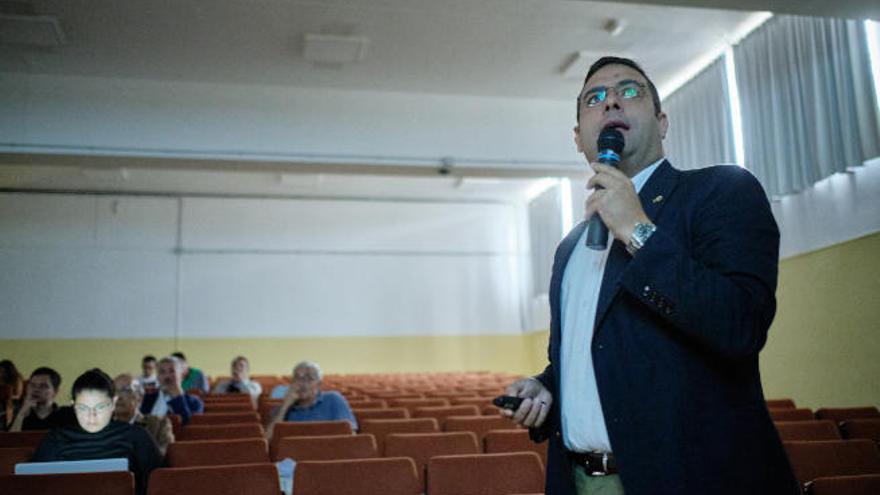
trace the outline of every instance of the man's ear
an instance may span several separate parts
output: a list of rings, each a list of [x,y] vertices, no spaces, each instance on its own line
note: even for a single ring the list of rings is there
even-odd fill
[[[657,115],[660,133],[661,140],[665,139],[668,129],[669,124],[667,115],[663,112],[659,112]]]
[[[584,153],[584,149],[579,132],[579,127],[577,124],[573,129],[574,135],[574,139],[578,153]]]

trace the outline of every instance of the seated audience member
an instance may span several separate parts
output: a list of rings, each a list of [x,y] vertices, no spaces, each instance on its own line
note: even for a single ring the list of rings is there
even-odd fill
[[[249,379],[249,364],[248,359],[242,356],[237,356],[231,363],[231,380],[222,381],[216,385],[213,390],[214,393],[246,393],[250,395],[255,404],[259,396],[262,392],[262,388],[260,384]]]
[[[182,387],[182,364],[175,356],[166,356],[159,360],[158,365],[159,391],[145,394],[140,409],[141,413],[162,417],[169,413],[181,415],[182,424],[187,425],[192,414],[203,412],[204,408],[203,402],[199,397],[187,394]]]
[[[160,451],[164,456],[168,445],[174,441],[174,436],[171,422],[169,418],[142,414],[139,409],[145,393],[143,387],[138,379],[127,373],[123,373],[114,378],[113,382],[116,395],[116,404],[113,417],[114,421],[133,424],[141,426],[151,435],[158,445]]]
[[[182,386],[184,391],[190,391],[195,389],[199,390],[203,393],[208,393],[210,389],[208,381],[206,377],[200,369],[189,366],[188,362],[184,354],[178,351],[171,354],[180,360],[183,368],[183,377]]]
[[[146,493],[146,482],[151,471],[162,465],[162,456],[153,438],[141,427],[127,423],[112,421],[116,402],[113,383],[108,375],[96,368],[88,371],[78,377],[72,387],[74,422],[52,429],[41,442],[34,455],[33,461],[37,462],[100,459],[124,457],[129,460],[129,470],[134,473],[137,493]]]
[[[141,367],[143,373],[139,379],[140,382],[145,389],[158,388],[157,359],[154,355],[145,355],[142,360]]]
[[[353,428],[357,430],[357,424],[352,411],[346,399],[337,391],[321,391],[320,386],[322,379],[322,374],[319,366],[315,363],[304,361],[294,367],[292,383],[282,404],[276,411],[267,432],[270,437],[275,423],[282,421],[319,421],[346,420],[350,422]]]
[[[58,406],[55,400],[61,381],[60,375],[53,369],[46,367],[40,367],[33,371],[29,379],[24,395],[8,429],[12,432],[31,430],[44,430],[56,427],[67,418],[69,421],[71,411],[65,409]]]
[[[5,430],[7,424],[11,422],[13,417],[12,414],[16,407],[20,405],[21,396],[23,391],[24,381],[21,375],[12,361],[3,359],[0,363],[0,387],[8,387],[8,389],[0,398],[0,429]]]

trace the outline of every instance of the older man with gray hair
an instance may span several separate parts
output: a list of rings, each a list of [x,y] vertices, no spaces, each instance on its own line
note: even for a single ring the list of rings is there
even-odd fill
[[[140,408],[140,413],[163,417],[169,413],[181,415],[182,424],[186,425],[193,414],[203,412],[204,408],[202,400],[196,396],[186,394],[182,387],[183,367],[179,359],[173,356],[166,356],[159,360],[158,367],[159,390],[145,395]]]
[[[292,384],[288,389],[282,404],[275,412],[267,432],[270,437],[275,424],[281,421],[319,421],[348,420],[352,425],[353,429],[357,429],[357,423],[346,399],[337,391],[321,391],[322,373],[318,364],[308,361],[302,361],[295,366],[293,371]]]
[[[173,429],[169,418],[143,414],[139,411],[145,392],[144,385],[130,373],[124,373],[115,377],[113,381],[117,399],[113,419],[117,421],[138,425],[144,428],[154,439],[158,445],[160,452],[164,455],[168,445],[174,441]]]

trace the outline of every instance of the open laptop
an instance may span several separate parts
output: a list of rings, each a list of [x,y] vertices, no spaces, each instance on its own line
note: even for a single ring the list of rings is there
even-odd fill
[[[129,471],[128,458],[109,458],[105,459],[69,461],[37,462],[21,463],[15,465],[15,475],[44,474],[81,473],[124,471]]]

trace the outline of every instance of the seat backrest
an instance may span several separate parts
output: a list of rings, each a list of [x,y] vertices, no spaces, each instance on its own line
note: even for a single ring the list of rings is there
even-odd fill
[[[280,440],[285,437],[300,436],[322,436],[353,435],[354,433],[351,423],[345,420],[338,421],[309,421],[287,422],[279,422],[274,425],[270,445],[270,455],[274,458],[277,451]]]
[[[437,420],[433,418],[415,418],[413,419],[370,419],[363,421],[360,425],[360,432],[374,435],[376,439],[377,445],[380,455],[384,455],[384,439],[388,434],[397,433],[418,433],[439,432]]]
[[[0,432],[0,448],[11,447],[30,447],[34,448],[38,447],[43,438],[49,430],[30,430],[32,431],[10,432]]]
[[[456,406],[422,407],[416,408],[412,411],[412,417],[416,418],[421,417],[431,417],[435,418],[442,429],[446,418],[452,416],[468,416],[479,415],[480,411],[478,407],[474,405],[458,405]]]
[[[199,425],[182,427],[175,435],[176,441],[201,440],[214,440],[244,438],[264,438],[264,432],[263,427],[258,423],[246,423],[242,424]]]
[[[818,420],[814,421],[794,421],[776,422],[775,425],[780,437],[784,441],[811,440],[837,440],[841,439],[840,433],[835,423],[829,420]]]
[[[854,440],[798,441],[783,442],[796,475],[803,484],[820,477],[843,475],[880,474],[880,450],[876,444],[869,440],[858,439]]]
[[[229,393],[227,394],[211,394],[203,395],[202,398],[205,404],[243,404],[248,405],[253,403],[250,395],[245,393]]]
[[[0,476],[0,492],[4,495],[55,495],[59,494],[70,495],[134,495],[135,489],[134,477],[131,472],[123,471],[115,472],[89,473],[44,474],[36,475],[8,475]]]
[[[858,439],[856,438],[870,439],[880,443],[880,418],[857,418],[844,421],[840,427],[844,437],[848,439]]]
[[[520,428],[507,417],[498,415],[494,416],[451,416],[446,419],[444,425],[444,431],[472,431],[478,436],[478,441],[482,444],[484,440],[486,433],[491,430],[505,430],[518,429]]]
[[[796,409],[795,403],[792,399],[788,398],[782,398],[778,399],[767,399],[766,402],[768,409]]]
[[[449,405],[448,399],[444,398],[409,398],[407,399],[393,399],[388,401],[389,407],[403,407],[407,409],[411,416],[415,409],[425,407],[440,407]]]
[[[387,458],[339,460],[331,461],[306,461],[298,462],[295,469],[293,486],[296,495],[419,495],[422,491],[418,479],[413,459],[400,457],[389,457]]]
[[[349,401],[349,405],[353,408],[364,409],[383,409],[387,408],[387,401],[380,399],[375,399],[371,400],[355,400]]]
[[[519,429],[515,430],[491,430],[487,432],[484,438],[484,453],[494,453],[517,452],[529,451],[537,453],[542,460],[542,464],[546,467],[548,448],[549,442],[535,443],[530,439],[528,430],[524,429]]]
[[[14,468],[16,464],[30,461],[34,454],[35,448],[31,447],[5,447],[0,449],[0,475],[7,475],[14,474]]]
[[[821,408],[816,411],[816,417],[819,419],[829,419],[839,423],[850,419],[867,418],[880,418],[880,411],[877,407],[871,406],[868,407],[834,408]]]
[[[875,495],[880,494],[880,474],[873,475],[862,475],[848,476],[826,477],[815,479],[809,488],[807,493],[811,495]]]
[[[451,398],[450,401],[452,405],[462,405],[471,404],[475,405],[482,410],[482,408],[492,405],[492,399],[490,398],[474,396],[465,397]]]
[[[169,467],[187,467],[258,463],[270,462],[267,441],[261,438],[246,438],[244,439],[181,441],[169,444],[166,456],[166,460]]]
[[[189,495],[228,495],[255,494],[280,495],[279,474],[273,463],[261,463],[259,464],[242,464],[218,466],[187,467],[177,468],[162,468],[154,470],[151,474],[148,483],[148,495],[184,494]]]
[[[410,417],[406,408],[398,408],[372,409],[364,409],[354,408],[352,411],[359,425],[363,420],[370,419],[405,419]]]
[[[513,493],[532,493],[541,492],[544,488],[544,470],[538,454],[531,452],[441,456],[431,458],[428,463],[427,474],[427,492],[431,495],[505,495]]]
[[[273,461],[278,461],[286,458],[290,458],[296,461],[357,459],[364,458],[373,458],[380,457],[374,436],[369,434],[361,434],[359,435],[311,436],[285,437],[280,439],[277,445],[277,449],[273,454]]]
[[[811,421],[816,419],[816,418],[810,409],[804,409],[770,409],[769,413],[773,421]]]
[[[390,434],[385,437],[385,446],[384,455],[388,457],[411,457],[415,462],[418,473],[422,491],[426,490],[426,481],[425,476],[428,460],[432,457],[443,455],[468,454],[479,454],[480,450],[476,436],[473,432],[445,432],[441,433],[418,433]]]
[[[210,403],[205,403],[204,408],[204,412],[208,414],[221,413],[247,413],[255,411],[253,404],[249,402],[247,403],[231,403],[214,402]]]
[[[188,426],[195,425],[239,424],[246,423],[259,423],[260,419],[258,413],[252,412],[220,413],[211,413],[197,414],[192,416]]]

